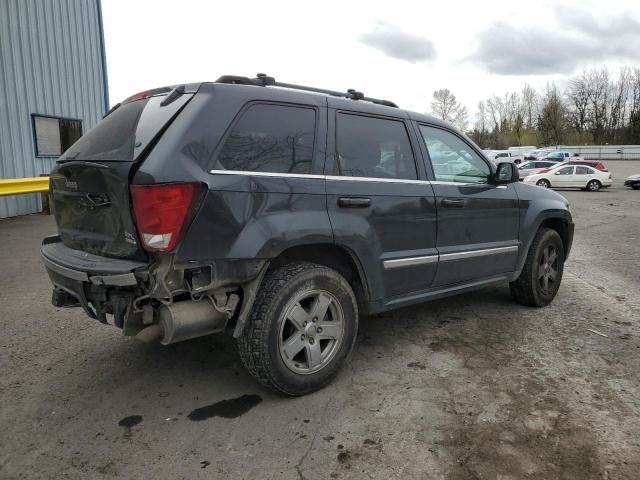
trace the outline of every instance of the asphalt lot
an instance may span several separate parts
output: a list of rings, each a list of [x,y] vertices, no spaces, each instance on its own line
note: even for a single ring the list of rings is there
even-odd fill
[[[258,386],[242,368],[233,340],[223,336],[203,338],[166,347],[141,344],[112,328],[87,319],[81,311],[57,309],[50,304],[50,284],[37,255],[42,237],[55,231],[53,218],[39,215],[0,221],[0,328],[0,478],[137,478],[324,479],[328,478],[437,479],[544,479],[639,478],[640,462],[640,192],[622,189],[623,177],[640,171],[640,162],[607,162],[617,180],[612,188],[601,192],[562,191],[571,203],[577,227],[573,250],[558,297],[551,306],[538,311],[513,304],[506,285],[404,309],[382,317],[363,318],[355,354],[335,382],[319,393],[296,399],[282,398]]]

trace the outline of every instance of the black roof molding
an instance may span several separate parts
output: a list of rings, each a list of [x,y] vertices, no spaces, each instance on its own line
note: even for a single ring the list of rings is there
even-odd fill
[[[264,87],[271,86],[286,88],[310,92],[318,93],[355,100],[367,101],[375,104],[398,108],[397,104],[391,101],[367,97],[361,92],[351,89],[346,92],[342,92],[281,82],[277,82],[275,78],[259,72],[255,78],[243,77],[244,76],[224,75],[217,79],[216,83],[234,84],[260,86]]]

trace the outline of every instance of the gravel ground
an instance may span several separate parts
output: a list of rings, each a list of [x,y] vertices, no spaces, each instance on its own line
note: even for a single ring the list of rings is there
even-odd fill
[[[560,291],[552,306],[539,310],[517,306],[510,298],[507,285],[404,309],[385,316],[362,319],[357,350],[336,381],[321,392],[302,398],[285,399],[260,388],[242,368],[233,340],[221,335],[168,346],[145,345],[121,336],[117,329],[88,320],[81,311],[57,309],[50,305],[50,284],[38,257],[40,239],[56,230],[52,218],[38,215],[0,221],[0,261],[4,271],[0,281],[0,478],[171,478],[292,479],[361,478],[401,479],[638,478],[640,460],[640,192],[622,189],[623,177],[640,171],[640,162],[607,162],[617,179],[613,188],[597,193],[562,191],[571,203],[577,227],[574,246]]]

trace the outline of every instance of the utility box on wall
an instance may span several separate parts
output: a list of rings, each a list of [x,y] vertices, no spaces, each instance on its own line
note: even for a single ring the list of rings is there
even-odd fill
[[[0,0],[0,178],[36,177],[49,172],[60,154],[97,123],[108,109],[108,90],[100,0]],[[41,210],[40,194],[0,197],[0,218],[33,213]]]

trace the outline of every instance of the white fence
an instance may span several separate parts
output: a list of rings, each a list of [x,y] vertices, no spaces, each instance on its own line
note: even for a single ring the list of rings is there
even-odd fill
[[[640,145],[607,145],[601,146],[597,145],[587,146],[561,146],[556,147],[556,150],[561,150],[576,153],[584,159],[593,160],[640,160]]]

